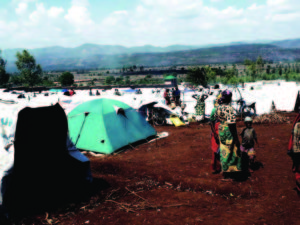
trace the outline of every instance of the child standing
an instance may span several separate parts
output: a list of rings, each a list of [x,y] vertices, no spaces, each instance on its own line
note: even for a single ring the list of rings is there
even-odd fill
[[[249,165],[249,171],[252,172],[253,172],[252,168],[254,164],[254,161],[256,157],[256,153],[254,149],[255,141],[258,147],[259,146],[256,133],[253,127],[252,126],[252,118],[250,117],[246,117],[244,121],[246,128],[244,128],[241,134],[242,139],[242,143],[241,147],[240,147],[245,159],[245,163],[248,168]]]

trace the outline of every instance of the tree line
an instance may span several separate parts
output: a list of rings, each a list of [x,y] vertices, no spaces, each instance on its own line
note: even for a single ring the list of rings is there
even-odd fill
[[[274,64],[264,60],[260,55],[256,60],[245,59],[243,64],[238,65],[234,63],[229,69],[229,65],[224,64],[223,68],[221,67],[214,67],[209,65],[207,66],[191,68],[188,71],[185,81],[189,82],[196,85],[201,85],[205,86],[209,84],[213,84],[220,83],[226,84],[235,85],[239,83],[251,82],[255,82],[261,80],[270,80],[283,79],[287,81],[300,81],[300,63],[284,63],[286,64],[278,63]]]
[[[185,81],[197,85],[201,85],[205,86],[209,84],[214,84],[219,83],[236,85],[235,84],[247,82],[254,82],[260,80],[269,80],[284,79],[288,81],[300,81],[300,63],[287,63],[283,64],[279,63],[273,64],[272,62],[264,60],[260,55],[256,60],[245,59],[243,64],[235,64],[231,65],[225,64],[218,66],[214,65],[210,65],[199,67],[189,67],[186,77],[178,77],[178,83]],[[36,63],[35,58],[26,49],[21,52],[17,52],[16,57],[17,59],[15,63],[19,72],[13,75],[6,72],[6,62],[1,55],[1,50],[0,53],[0,86],[7,87],[9,83],[16,85],[22,85],[27,87],[31,87],[39,85],[48,86],[55,86],[54,81],[59,81],[64,86],[69,86],[74,85],[74,76],[71,72],[65,71],[58,75],[54,75],[43,72],[41,65]],[[103,84],[108,85],[155,84],[160,84],[164,82],[162,78],[153,78],[150,74],[142,78],[133,79],[129,76],[118,76],[120,77],[111,76],[107,73]],[[125,66],[122,68],[122,72],[131,71],[144,70],[144,66],[138,67],[134,65],[130,66]],[[97,79],[93,79],[88,85],[94,85]],[[172,74],[176,76],[178,74]]]

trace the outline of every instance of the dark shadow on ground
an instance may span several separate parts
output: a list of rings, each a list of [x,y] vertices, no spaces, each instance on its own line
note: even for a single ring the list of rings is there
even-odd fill
[[[254,164],[250,166],[250,170],[251,169],[254,171],[256,171],[260,169],[260,168],[264,168],[264,167],[263,163],[262,163],[258,161],[257,161],[255,162],[254,163]]]
[[[251,175],[251,173],[247,171],[243,172],[236,172],[228,173],[224,173],[224,179],[230,179],[234,181],[240,182],[244,182],[248,180],[248,179]]]
[[[82,184],[78,184],[74,188],[67,190],[62,187],[63,190],[62,193],[58,193],[58,196],[53,201],[49,202],[45,202],[45,204],[39,205],[34,205],[35,201],[31,202],[28,202],[27,207],[20,210],[15,211],[11,212],[6,216],[4,215],[0,216],[0,224],[35,224],[36,220],[32,218],[40,214],[45,215],[46,212],[50,214],[64,214],[70,212],[76,212],[84,205],[88,205],[92,197],[97,197],[101,191],[108,189],[111,185],[105,180],[100,178],[94,178],[92,182]]]

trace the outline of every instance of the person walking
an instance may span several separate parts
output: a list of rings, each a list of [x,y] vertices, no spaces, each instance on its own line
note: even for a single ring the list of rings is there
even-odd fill
[[[216,116],[220,122],[218,132],[219,130],[220,150],[220,157],[222,172],[225,178],[229,178],[232,172],[242,172],[242,161],[240,148],[240,144],[237,133],[236,122],[236,117],[233,109],[231,105],[232,96],[232,92],[228,90],[222,91],[222,96],[220,100],[220,104],[217,108],[216,112]]]

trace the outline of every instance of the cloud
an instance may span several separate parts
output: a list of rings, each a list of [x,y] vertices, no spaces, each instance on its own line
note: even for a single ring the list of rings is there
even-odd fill
[[[277,5],[275,6],[279,5],[283,5],[289,1],[287,0],[267,0],[267,5],[272,6]]]
[[[223,43],[235,41],[246,41],[258,39],[287,38],[300,37],[300,32],[294,27],[298,27],[300,4],[300,0],[268,0],[264,2],[247,4],[243,7],[238,7],[228,4],[222,7],[206,3],[209,1],[195,0],[138,0],[137,4],[129,9],[112,11],[104,18],[98,21],[100,17],[89,10],[94,5],[87,0],[72,0],[68,8],[63,8],[50,1],[44,4],[38,0],[14,0],[13,9],[22,11],[19,5],[26,4],[26,10],[10,21],[6,16],[0,16],[0,48],[14,47],[24,47],[28,48],[58,45],[69,47],[74,47],[85,43],[108,44],[116,44],[128,46],[133,46],[149,44],[163,46],[177,44],[202,45],[212,43]]]
[[[68,11],[67,15],[65,15],[65,19],[71,23],[71,24],[75,26],[79,25],[79,26],[83,25],[92,24],[93,22],[90,18],[89,12],[88,12],[87,8],[80,6],[72,6]]]
[[[17,4],[22,2],[26,3],[35,2],[39,0],[12,0],[13,5],[14,4]]]
[[[289,13],[294,12],[298,12],[300,9],[300,4],[299,0],[267,0],[266,7],[266,8],[270,13],[270,11],[275,13],[282,12]]]
[[[46,11],[46,10],[43,3],[37,3],[36,5],[36,9],[33,13],[32,12],[29,16],[30,21],[34,23],[38,23],[42,21],[40,20],[45,17]]]
[[[77,6],[88,7],[90,5],[88,0],[72,0],[72,4],[73,6]]]
[[[247,10],[254,11],[256,11],[264,8],[266,8],[262,5],[257,6],[255,2],[254,4],[247,8]]]
[[[63,17],[74,27],[75,27],[77,33],[87,29],[92,25],[94,25],[94,21],[91,19],[90,14],[87,7],[89,4],[88,0],[72,0],[72,5],[70,9],[68,9],[68,11],[66,15]]]
[[[27,9],[27,4],[28,3],[22,2],[18,4],[18,6],[15,11],[16,11],[17,14],[23,14]]]
[[[271,20],[275,22],[286,22],[298,20],[300,19],[300,17],[299,13],[290,13],[286,14],[277,14],[270,16],[267,17],[268,20]]]
[[[49,17],[53,18],[57,18],[60,14],[64,12],[64,9],[61,7],[51,7],[48,11],[48,13]]]

